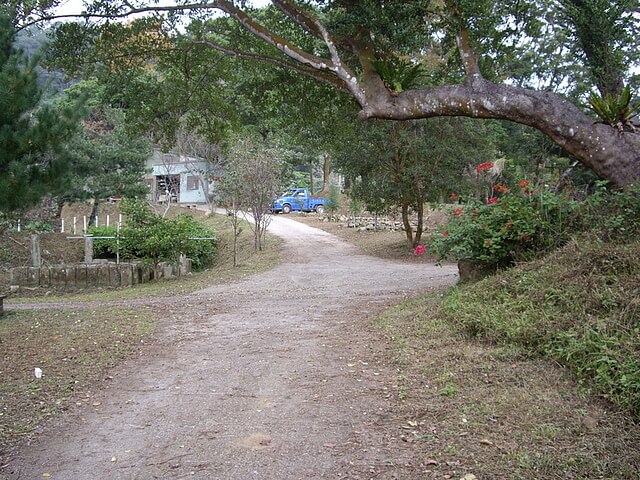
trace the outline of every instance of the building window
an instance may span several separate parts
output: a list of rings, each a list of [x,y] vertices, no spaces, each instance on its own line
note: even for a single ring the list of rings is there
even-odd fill
[[[187,176],[187,190],[191,191],[194,190],[199,190],[199,177],[195,176]]]

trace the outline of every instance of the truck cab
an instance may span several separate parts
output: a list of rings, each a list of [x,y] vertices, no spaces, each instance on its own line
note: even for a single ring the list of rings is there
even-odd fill
[[[287,214],[292,211],[315,212],[320,213],[324,213],[324,206],[327,201],[325,198],[311,196],[309,190],[306,188],[291,188],[273,201],[271,211],[275,213],[282,213]]]

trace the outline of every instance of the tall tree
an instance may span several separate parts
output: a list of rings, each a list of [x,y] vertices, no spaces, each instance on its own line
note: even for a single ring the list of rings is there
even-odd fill
[[[359,126],[354,140],[346,143],[336,156],[338,170],[353,179],[352,195],[366,204],[369,210],[385,213],[392,208],[400,209],[408,246],[413,248],[420,242],[424,227],[424,206],[427,201],[438,201],[454,191],[460,194],[469,193],[470,187],[460,180],[468,166],[495,159],[497,155],[496,143],[502,129],[495,123],[481,122],[460,118],[448,118],[397,122],[369,121]],[[416,230],[412,228],[411,213],[417,216]]]
[[[547,0],[524,2],[518,0],[473,2],[468,0],[416,1],[332,0],[324,2],[272,0],[272,4],[282,15],[281,26],[264,27],[255,12],[232,1],[218,0],[163,7],[153,2],[141,2],[134,8],[130,2],[93,0],[87,14],[100,18],[119,18],[142,12],[170,13],[166,18],[174,23],[178,13],[190,12],[203,16],[207,10],[222,10],[242,28],[263,41],[270,49],[256,52],[237,49],[214,31],[203,29],[194,41],[219,51],[261,61],[271,62],[328,84],[351,95],[360,106],[360,117],[402,120],[446,116],[504,119],[531,126],[541,131],[586,166],[619,188],[640,178],[640,135],[623,133],[615,126],[597,122],[580,107],[555,93],[522,87],[522,76],[531,76],[538,59],[538,38],[552,27],[560,7],[559,2]],[[613,32],[623,32],[629,45],[614,52],[611,41],[601,45],[611,54],[624,54],[627,68],[637,61],[637,36],[630,35],[637,27],[637,5],[629,0],[618,0],[614,2],[570,2],[581,13],[587,13],[587,3],[594,8],[594,15],[610,17],[613,8],[618,10],[619,25]],[[564,17],[575,29],[578,42],[571,46],[585,53],[576,63],[596,58],[587,51],[598,39],[579,36],[575,14]],[[425,66],[428,80],[421,87],[405,89],[401,84],[418,62]],[[298,36],[288,35],[294,29]]]
[[[42,104],[40,90],[35,69],[37,58],[29,60],[13,47],[15,32],[13,25],[15,12],[10,12],[0,7],[0,211],[10,212],[34,205],[45,195],[62,189],[65,172],[69,164],[69,157],[65,147],[65,143],[77,126],[78,114],[78,105],[73,108],[58,109]]]
[[[72,102],[79,98],[86,98],[88,112],[82,122],[82,127],[69,142],[68,150],[73,168],[68,176],[68,186],[60,196],[63,201],[83,200],[89,198],[93,199],[96,206],[99,201],[111,196],[139,197],[148,193],[148,188],[143,182],[147,159],[151,156],[151,143],[144,137],[129,135],[125,128],[123,110],[106,105],[103,93],[104,88],[95,81],[85,81],[77,84],[67,90],[68,98],[65,102]]]

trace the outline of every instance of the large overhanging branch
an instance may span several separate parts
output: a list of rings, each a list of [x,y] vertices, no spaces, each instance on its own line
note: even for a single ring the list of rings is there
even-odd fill
[[[302,8],[286,0],[272,0],[273,5],[284,14],[290,18],[307,31],[316,37],[322,39],[322,33],[313,20]]]
[[[427,118],[443,116],[461,116],[485,119],[503,119],[530,126],[541,131],[603,178],[610,180],[614,185],[622,187],[640,178],[640,135],[632,133],[621,135],[611,126],[595,122],[580,109],[557,94],[494,83],[480,78],[475,81],[461,85],[449,85],[409,90],[393,95],[369,94],[360,114],[361,118],[375,118],[401,120]]]
[[[117,13],[102,14],[98,13],[85,13],[77,15],[43,16],[38,21],[75,18],[96,18],[111,19],[126,18],[138,14],[154,12],[169,12],[188,11],[204,9],[213,9],[225,12],[237,21],[252,34],[274,47],[283,54],[296,62],[319,72],[334,72],[344,83],[335,83],[342,86],[346,85],[350,93],[354,94],[353,88],[356,83],[355,77],[341,62],[336,66],[335,60],[340,60],[335,47],[326,29],[318,21],[313,21],[316,27],[320,31],[331,52],[332,60],[323,58],[306,52],[282,37],[268,30],[231,2],[226,0],[211,0],[213,1],[171,6],[162,6],[134,7],[128,2],[124,2],[127,7],[124,11]],[[281,1],[281,9],[299,18],[303,13],[301,9],[289,2]],[[330,74],[318,75],[319,79],[326,81]],[[308,21],[312,21],[311,17],[307,17]],[[362,94],[358,89],[357,94]]]

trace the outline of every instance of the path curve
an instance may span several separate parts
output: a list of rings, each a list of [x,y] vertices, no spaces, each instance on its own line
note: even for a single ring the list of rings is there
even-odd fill
[[[413,478],[415,463],[409,445],[401,443],[393,409],[398,387],[392,368],[383,364],[384,346],[371,331],[367,319],[388,303],[425,290],[456,283],[456,267],[397,262],[369,257],[332,235],[284,217],[275,216],[269,231],[284,238],[284,262],[271,270],[224,285],[213,286],[156,307],[161,316],[156,346],[145,356],[115,368],[109,385],[96,394],[94,403],[77,408],[47,426],[31,445],[23,446],[0,472],[0,478],[19,479],[41,478],[43,472],[62,480],[187,478],[208,479]]]

